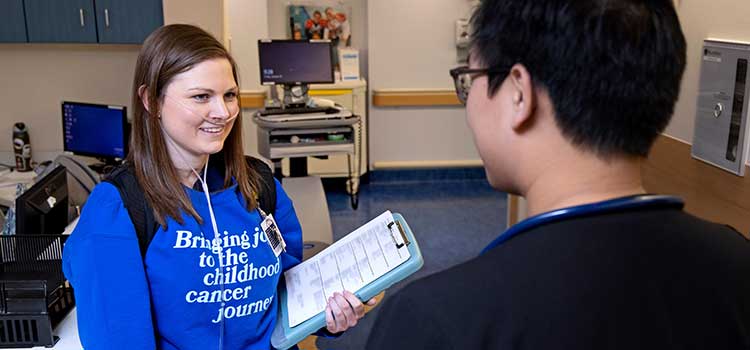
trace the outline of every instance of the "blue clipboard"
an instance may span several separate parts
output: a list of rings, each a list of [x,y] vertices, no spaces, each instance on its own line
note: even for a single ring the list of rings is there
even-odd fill
[[[368,300],[375,296],[392,285],[404,279],[419,270],[423,265],[423,259],[417,241],[408,225],[401,214],[393,213],[394,223],[393,233],[398,228],[410,254],[409,259],[376,280],[363,287],[354,294],[362,300]],[[287,311],[287,291],[282,277],[278,293],[279,303],[276,325],[271,335],[271,343],[274,348],[279,350],[288,349],[325,326],[325,313],[322,312],[294,327],[289,327],[289,321]]]

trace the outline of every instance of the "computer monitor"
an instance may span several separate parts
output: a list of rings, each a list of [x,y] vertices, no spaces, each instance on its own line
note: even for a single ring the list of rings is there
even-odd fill
[[[262,85],[273,85],[277,84],[288,85],[300,85],[318,83],[334,83],[333,52],[330,40],[311,40],[307,41],[295,40],[258,40],[260,76]]]
[[[95,157],[109,164],[114,164],[126,157],[128,148],[128,129],[126,107],[122,106],[105,105],[64,101],[62,105],[62,119],[63,127],[64,151],[71,152],[76,155]]]
[[[62,234],[68,223],[68,201],[67,172],[65,166],[58,166],[16,198],[16,234]]]

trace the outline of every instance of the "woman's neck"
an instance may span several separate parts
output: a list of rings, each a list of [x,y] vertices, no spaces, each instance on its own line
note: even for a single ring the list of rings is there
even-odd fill
[[[202,176],[204,168],[208,160],[208,155],[202,158],[196,157],[191,158],[178,156],[172,157],[174,166],[181,183],[188,187],[192,188],[196,181],[198,181],[198,175]]]

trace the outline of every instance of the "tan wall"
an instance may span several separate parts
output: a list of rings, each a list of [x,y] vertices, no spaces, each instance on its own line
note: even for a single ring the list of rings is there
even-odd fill
[[[681,94],[676,107],[675,114],[665,133],[678,139],[692,143],[696,108],[696,101],[700,72],[701,50],[704,39],[709,38],[743,41],[750,42],[750,1],[744,0],[683,0],[678,2],[678,12],[683,30],[688,44],[687,53],[687,68],[683,78]]]
[[[60,101],[66,100],[130,106],[130,90],[139,46],[85,45],[59,44],[1,44],[0,49],[0,74],[4,82],[0,85],[0,148],[2,162],[10,162],[12,153],[11,143],[12,123],[19,121],[25,122],[29,130],[34,160],[41,161],[48,159],[61,150],[63,145]]]
[[[60,102],[64,100],[123,105],[130,107],[130,91],[139,45],[17,44],[0,44],[0,76],[2,80],[0,87],[0,162],[12,162],[11,136],[12,124],[17,121],[24,121],[29,128],[34,160],[39,161],[49,159],[62,150],[62,128]],[[191,23],[199,25],[218,36],[223,33],[222,1],[174,0],[164,0],[165,23]]]

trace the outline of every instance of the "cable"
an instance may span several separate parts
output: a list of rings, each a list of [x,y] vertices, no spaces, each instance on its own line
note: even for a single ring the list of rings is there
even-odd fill
[[[361,134],[362,130],[362,121],[360,116],[357,116],[357,128],[355,136],[355,150],[354,155],[357,159],[357,166],[356,170],[357,174],[360,175],[362,159],[362,138]],[[351,155],[347,154],[348,181],[347,188],[350,195],[350,203],[353,209],[356,210],[358,209],[358,186],[356,193],[354,190],[354,178],[351,167]],[[359,181],[359,176],[358,176],[357,180]]]

